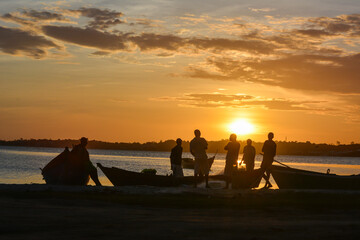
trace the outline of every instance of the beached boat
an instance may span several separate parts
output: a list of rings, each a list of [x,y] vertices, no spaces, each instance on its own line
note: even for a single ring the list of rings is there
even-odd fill
[[[83,167],[79,166],[77,156],[70,152],[68,148],[65,148],[65,150],[53,159],[42,169],[40,168],[43,178],[47,184],[58,185],[87,185],[90,179],[90,175],[83,171]]]
[[[191,158],[182,158],[182,167],[185,169],[194,169],[195,165],[195,160]],[[209,158],[208,159],[210,167],[210,169],[214,161],[215,157],[214,155],[213,157]]]
[[[97,165],[102,171],[114,186],[142,185],[158,186],[165,187],[170,187],[184,185],[182,184],[189,185],[194,184],[194,176],[189,176],[178,178],[171,176],[157,175],[153,174],[141,173],[130,171],[114,167],[110,168],[109,167],[105,167],[101,164],[97,162]],[[200,182],[204,179],[198,178],[198,182]]]
[[[182,158],[182,167],[185,169],[194,169],[194,165],[195,163],[194,159],[190,158]]]
[[[323,173],[304,170],[297,169],[288,167],[273,165],[271,172],[274,179],[280,189],[360,189],[360,175],[351,175],[345,176],[327,173]]]
[[[97,162],[97,165],[102,171],[114,186],[123,186],[140,185],[144,185],[166,187],[174,187],[182,185],[190,185],[194,184],[194,176],[186,176],[181,178],[177,178],[172,176],[156,175],[152,174],[140,173],[126,170],[114,167],[105,167],[101,164]],[[263,172],[263,170],[258,169],[251,172],[241,171],[234,173],[233,178],[233,189],[242,189],[257,188],[260,182]],[[211,180],[215,180],[224,181],[225,179],[224,175],[221,174],[217,175],[210,175],[209,178]],[[197,182],[199,183],[204,181],[204,177],[198,177]]]
[[[252,171],[238,170],[233,172],[232,177],[232,188],[235,189],[245,189],[256,188],[259,186],[264,170],[260,169],[256,169]]]

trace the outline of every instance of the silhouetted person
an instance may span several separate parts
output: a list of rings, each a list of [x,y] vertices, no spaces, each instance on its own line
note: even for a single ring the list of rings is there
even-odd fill
[[[179,137],[176,141],[177,145],[173,148],[172,147],[170,158],[171,165],[171,169],[173,172],[173,176],[178,177],[183,177],[183,170],[181,165],[182,163],[182,153],[183,149],[181,145],[182,143],[182,141]]]
[[[224,173],[226,182],[226,187],[224,188],[228,188],[231,181],[232,174],[235,168],[236,169],[237,168],[237,164],[238,156],[240,148],[240,143],[236,141],[237,136],[235,135],[237,134],[231,134],[229,140],[231,141],[223,148],[228,151],[227,152],[226,157],[226,161]]]
[[[193,156],[194,156],[195,160],[194,172],[195,182],[195,188],[197,185],[197,177],[200,175],[205,175],[206,187],[209,188],[208,181],[208,177],[210,168],[207,155],[206,150],[208,146],[207,142],[204,138],[200,138],[201,134],[200,130],[197,129],[194,131],[195,137],[191,140],[190,145],[190,151]]]
[[[271,131],[268,135],[268,140],[265,141],[262,149],[263,155],[263,160],[261,164],[261,168],[266,171],[265,172],[263,176],[263,177],[266,181],[266,183],[264,187],[267,188],[272,187],[271,183],[269,182],[271,170],[271,167],[274,160],[274,158],[276,154],[276,143],[272,140],[274,137],[274,135]]]
[[[84,137],[83,136],[80,140],[81,143],[77,145],[76,144],[72,150],[72,154],[73,152],[79,159],[79,164],[82,166],[80,166],[85,173],[90,175],[91,179],[94,181],[97,186],[101,186],[101,184],[98,178],[97,170],[95,166],[91,163],[89,156],[89,154],[86,148],[87,142],[88,144],[88,139]]]
[[[250,139],[247,140],[247,145],[244,147],[243,152],[243,156],[242,160],[245,162],[246,166],[246,171],[250,171],[254,170],[254,164],[256,152],[255,148],[252,145],[252,140]]]

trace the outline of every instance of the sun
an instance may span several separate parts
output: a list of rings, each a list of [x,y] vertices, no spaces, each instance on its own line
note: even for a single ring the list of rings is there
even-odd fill
[[[229,125],[229,130],[233,133],[237,134],[238,135],[245,135],[253,133],[255,130],[255,129],[254,125],[247,120],[245,119],[237,119]]]

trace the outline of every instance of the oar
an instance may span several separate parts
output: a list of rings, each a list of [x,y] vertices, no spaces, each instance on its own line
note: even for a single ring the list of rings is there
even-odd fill
[[[274,162],[280,163],[279,164],[284,166],[288,168],[292,168],[290,167],[289,166],[278,161],[274,159]]]
[[[274,159],[275,162],[279,163],[279,164],[284,166],[288,168],[292,168],[290,167],[289,166],[278,161]],[[265,155],[262,153],[260,153],[260,155]]]
[[[216,152],[213,157],[214,157],[214,160],[218,152],[218,150],[217,148]]]

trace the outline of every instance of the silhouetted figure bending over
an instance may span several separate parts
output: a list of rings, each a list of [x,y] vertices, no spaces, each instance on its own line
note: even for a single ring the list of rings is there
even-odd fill
[[[200,175],[205,175],[206,187],[209,188],[208,181],[208,177],[210,168],[207,155],[206,152],[208,145],[207,141],[203,138],[200,138],[201,134],[200,130],[197,129],[194,131],[195,137],[191,140],[190,145],[190,151],[193,156],[194,156],[195,160],[194,172],[195,182],[194,186],[197,187],[197,177]]]
[[[274,137],[274,135],[271,131],[268,135],[268,140],[265,141],[262,149],[263,153],[263,160],[261,164],[261,169],[265,170],[263,177],[266,181],[265,188],[269,188],[273,186],[271,184],[269,181],[271,171],[271,167],[274,160],[274,158],[276,154],[276,143],[272,140]]]
[[[173,148],[172,147],[170,158],[171,165],[171,169],[173,172],[173,176],[178,177],[183,177],[183,170],[181,165],[182,163],[182,153],[183,149],[181,145],[182,143],[182,141],[179,137],[176,141],[177,145]]]
[[[229,186],[229,184],[231,181],[233,171],[237,168],[237,164],[238,156],[240,148],[240,143],[236,141],[237,136],[235,135],[237,134],[231,134],[229,140],[231,141],[223,148],[228,151],[227,152],[226,157],[226,161],[224,173],[226,182],[226,190]]]
[[[252,140],[250,139],[247,140],[247,145],[244,147],[243,152],[243,156],[242,160],[245,162],[246,166],[246,171],[250,171],[254,170],[254,164],[256,152],[255,148],[252,145]]]
[[[88,139],[84,137],[83,137],[80,139],[81,143],[79,144],[74,146],[72,150],[72,154],[73,152],[77,156],[80,161],[81,168],[82,168],[85,173],[90,175],[91,178],[97,186],[101,186],[101,184],[98,178],[97,170],[95,166],[91,163],[89,156],[89,154],[86,148],[87,142],[88,144]]]

